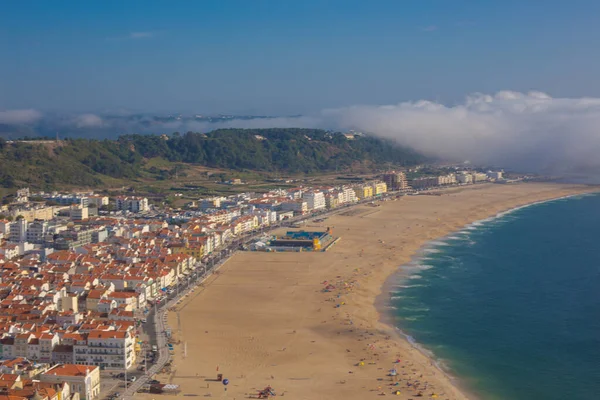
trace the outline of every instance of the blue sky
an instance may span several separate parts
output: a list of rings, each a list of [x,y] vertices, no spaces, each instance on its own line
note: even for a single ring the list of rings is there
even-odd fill
[[[2,1],[0,8],[0,110],[31,108],[50,111],[96,111],[121,109],[161,112],[284,114],[307,113],[326,108],[365,104],[394,104],[408,100],[429,99],[451,104],[463,101],[472,92],[494,93],[501,90],[543,91],[557,97],[600,97],[600,54],[597,50],[600,34],[600,1],[507,0],[499,1],[383,1],[291,1],[72,1]]]

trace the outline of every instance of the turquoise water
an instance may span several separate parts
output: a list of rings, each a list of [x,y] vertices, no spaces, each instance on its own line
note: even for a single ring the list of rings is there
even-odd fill
[[[466,387],[483,399],[600,399],[600,195],[587,195],[529,206],[487,221],[476,223],[424,249],[422,256],[407,266],[413,275],[399,284],[390,295],[398,326],[418,343],[431,351],[455,375],[459,376]]]

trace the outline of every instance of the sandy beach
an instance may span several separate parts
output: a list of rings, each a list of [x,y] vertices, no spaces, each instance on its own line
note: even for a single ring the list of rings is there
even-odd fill
[[[271,385],[279,395],[291,399],[369,399],[385,395],[403,399],[417,398],[462,399],[468,398],[450,377],[442,372],[425,356],[397,334],[381,315],[386,296],[384,284],[394,273],[402,273],[402,266],[427,242],[446,235],[470,223],[521,205],[598,189],[581,186],[534,183],[512,185],[487,184],[447,190],[436,195],[405,196],[401,200],[385,202],[380,207],[358,206],[331,217],[321,224],[307,223],[306,230],[318,230],[330,226],[341,240],[327,252],[311,253],[269,253],[253,252],[237,253],[214,275],[187,297],[169,316],[169,324],[177,342],[172,370],[156,377],[162,382],[180,385],[179,396],[139,394],[135,397],[151,399],[186,396],[207,396],[232,399],[256,398],[258,390]],[[214,379],[220,373],[231,382],[227,387]],[[395,377],[389,376],[389,371],[394,368],[398,371]]]

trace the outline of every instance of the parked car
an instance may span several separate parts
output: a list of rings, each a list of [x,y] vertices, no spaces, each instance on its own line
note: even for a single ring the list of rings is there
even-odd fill
[[[137,378],[135,376],[131,376],[128,380],[130,381],[128,382],[135,382]]]

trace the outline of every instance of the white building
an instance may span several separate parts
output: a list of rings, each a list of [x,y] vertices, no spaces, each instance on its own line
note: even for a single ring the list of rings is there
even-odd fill
[[[473,178],[471,174],[463,173],[459,173],[457,174],[456,175],[456,179],[458,183],[463,184],[473,183]]]
[[[494,180],[499,180],[503,179],[503,172],[501,171],[488,171],[487,174],[488,178]]]
[[[450,174],[446,175],[438,176],[438,184],[441,185],[447,185],[454,184],[457,182],[455,174]]]
[[[488,176],[486,175],[488,174],[475,172],[475,173],[470,174],[472,175],[472,181],[475,182],[479,182],[486,181],[488,180]]]
[[[255,214],[258,218],[258,222],[259,226],[268,226],[272,224],[277,222],[277,212],[264,209],[266,210],[256,210],[252,213]]]
[[[11,223],[9,221],[5,220],[0,220],[0,237],[8,237],[10,233],[10,227]]]
[[[76,207],[71,207],[70,212],[70,216],[72,220],[77,221],[81,221],[89,218],[89,211],[88,207],[74,206]]]
[[[109,203],[109,197],[107,196],[97,195],[93,195],[88,198],[88,201],[90,206],[94,206],[97,208],[108,205]]]
[[[134,212],[142,212],[148,210],[149,206],[147,198],[137,197],[124,197],[122,196],[115,199],[115,206],[117,210],[124,210]]]
[[[70,385],[72,392],[78,392],[81,400],[93,400],[100,397],[100,370],[97,366],[89,365],[59,364],[39,376],[39,380],[43,382],[56,383],[60,384],[66,382]]]
[[[46,221],[34,221],[28,225],[26,232],[26,241],[30,243],[41,244],[45,242],[46,236],[48,229],[49,223]]]
[[[323,193],[319,191],[313,191],[311,192],[307,192],[303,194],[303,200],[306,200],[308,210],[316,211],[321,210],[326,208],[326,204],[325,197]]]
[[[118,331],[104,331],[94,330],[88,333],[87,346],[75,346],[75,359],[78,364],[96,365],[104,369],[115,370],[121,370],[128,369],[135,363],[134,338],[132,332]]]
[[[28,222],[23,218],[21,218],[11,223],[10,228],[9,240],[12,242],[22,242],[26,241],[27,237]]]
[[[15,198],[16,202],[21,203],[27,203],[30,195],[30,189],[28,188],[23,188],[18,190],[17,190]]]
[[[6,243],[1,246],[0,247],[0,254],[4,256],[5,259],[9,260],[17,257],[21,254],[19,244],[17,244]]]
[[[342,191],[343,195],[343,203],[352,203],[357,201],[356,193],[355,192],[352,188],[348,187],[343,187]]]

